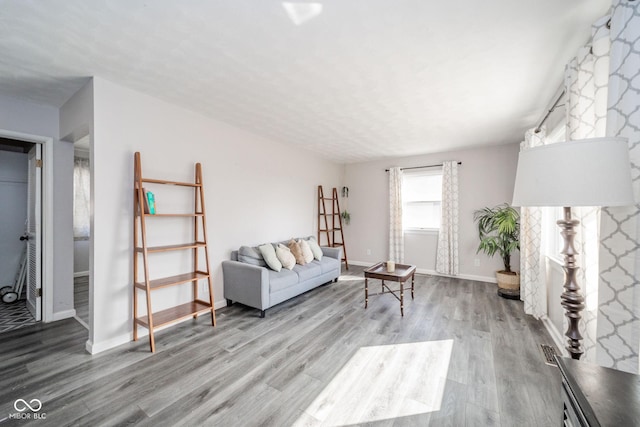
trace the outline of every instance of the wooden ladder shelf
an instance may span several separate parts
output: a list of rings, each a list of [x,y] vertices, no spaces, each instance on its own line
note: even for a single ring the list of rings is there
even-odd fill
[[[344,237],[342,218],[339,203],[337,188],[333,187],[332,197],[328,198],[324,196],[323,188],[320,184],[318,187],[318,212],[317,233],[318,243],[321,244],[321,236],[325,234],[327,242],[325,246],[334,247],[342,247],[342,261],[344,261],[347,271],[349,267],[348,264],[347,255]],[[331,211],[327,211],[326,201],[331,201]],[[340,239],[336,241],[338,234]]]
[[[134,341],[138,341],[138,326],[149,329],[149,340],[151,352],[155,352],[155,343],[154,332],[157,328],[182,321],[191,317],[195,319],[198,315],[211,313],[212,327],[216,325],[213,288],[210,268],[206,226],[206,215],[201,163],[195,163],[195,181],[192,183],[143,178],[140,153],[136,152],[134,158],[134,207],[133,270],[133,331]],[[181,186],[195,191],[195,204],[193,212],[185,214],[169,213],[149,213],[146,204],[147,196],[142,187],[146,183],[154,186],[161,185]],[[153,247],[147,245],[147,220],[151,218],[193,218],[193,242]],[[159,252],[176,251],[193,250],[193,269],[189,272],[168,277],[150,279],[151,254]],[[159,311],[152,311],[152,295],[155,290],[191,283],[193,296],[190,302]],[[206,300],[199,298],[198,286],[199,280],[207,280],[209,296]],[[146,315],[140,315],[138,309],[138,292],[144,292],[146,299]],[[200,248],[204,253],[204,257],[199,256]]]

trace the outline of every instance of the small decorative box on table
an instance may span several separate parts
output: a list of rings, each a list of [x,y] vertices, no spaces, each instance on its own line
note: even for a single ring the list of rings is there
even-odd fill
[[[416,266],[412,265],[399,264],[395,264],[395,269],[391,272],[387,271],[387,262],[380,262],[364,270],[365,282],[365,310],[368,306],[368,297],[378,295],[389,293],[400,301],[400,307],[401,315],[404,316],[404,283],[411,279],[411,296],[414,300],[414,277]],[[378,279],[382,281],[381,286],[382,292],[370,295],[368,291],[368,279]],[[385,281],[399,282],[400,288],[393,290],[388,287]]]

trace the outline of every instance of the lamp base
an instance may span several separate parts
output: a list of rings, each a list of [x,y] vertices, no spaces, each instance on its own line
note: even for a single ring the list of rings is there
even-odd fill
[[[585,299],[581,292],[576,277],[578,269],[576,262],[576,256],[578,253],[574,246],[574,240],[576,233],[575,228],[580,222],[571,218],[571,207],[564,207],[564,219],[556,222],[562,230],[561,235],[563,236],[565,245],[563,251],[561,252],[564,256],[564,264],[563,268],[565,273],[564,291],[561,295],[561,304],[565,311],[565,315],[568,321],[568,325],[565,335],[567,338],[567,344],[566,348],[573,359],[579,360],[584,351],[581,345],[582,336],[579,330],[579,322],[581,318],[581,313],[585,306]]]
[[[519,300],[520,298],[520,290],[518,289],[510,289],[498,288],[497,294],[502,297],[506,299]]]

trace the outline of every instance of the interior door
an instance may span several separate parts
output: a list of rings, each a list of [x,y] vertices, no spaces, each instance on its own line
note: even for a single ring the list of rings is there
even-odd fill
[[[42,172],[41,144],[35,144],[28,154],[28,170],[29,174],[28,183],[27,218],[26,234],[27,238],[27,261],[28,271],[26,276],[27,280],[27,306],[32,315],[37,321],[41,321],[41,307],[42,303],[41,290],[42,254],[41,243],[41,194]]]

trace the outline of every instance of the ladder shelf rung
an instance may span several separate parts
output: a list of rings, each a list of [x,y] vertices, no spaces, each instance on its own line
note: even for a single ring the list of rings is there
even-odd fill
[[[203,314],[211,311],[211,305],[208,303],[201,300],[196,300],[153,313],[153,317],[154,329],[166,325],[180,321],[196,315]],[[149,329],[149,320],[147,315],[137,318],[135,322]]]
[[[160,246],[147,247],[147,253],[162,252],[176,250],[190,249],[202,247],[206,246],[205,242],[192,242],[190,243]],[[143,252],[143,248],[141,247],[134,249],[138,252]]]
[[[196,217],[203,216],[203,214],[201,213],[186,213],[182,214],[174,213],[163,213],[157,214],[159,213],[153,214],[145,213],[144,216],[147,217]]]
[[[196,271],[197,272],[192,272],[173,276],[150,280],[149,282],[151,290],[159,289],[165,287],[177,285],[195,281],[208,278],[210,275],[204,272]],[[146,286],[145,282],[136,282],[135,286],[140,289],[146,290]]]
[[[163,180],[157,179],[143,178],[140,180],[144,183],[152,183],[159,184],[172,185],[190,187],[200,187],[203,185],[199,183],[182,182],[174,181]]]

